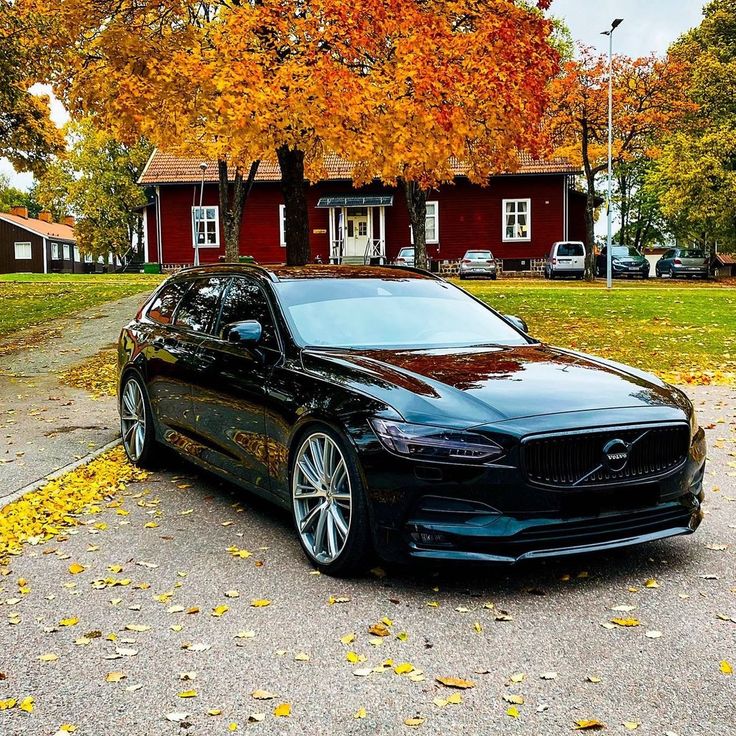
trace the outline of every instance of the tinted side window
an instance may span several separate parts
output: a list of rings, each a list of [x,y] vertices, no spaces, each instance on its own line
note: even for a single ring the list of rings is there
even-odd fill
[[[171,324],[177,306],[189,287],[190,282],[179,281],[168,285],[163,288],[155,299],[148,311],[149,318],[161,324]]]
[[[211,332],[215,325],[221,292],[227,279],[223,277],[215,277],[195,281],[183,300],[176,316],[176,326],[198,332]]]
[[[261,324],[263,331],[262,346],[275,349],[279,349],[276,333],[268,303],[260,287],[256,284],[245,279],[235,278],[232,282],[225,296],[220,319],[220,329],[229,323],[251,320],[256,320]]]

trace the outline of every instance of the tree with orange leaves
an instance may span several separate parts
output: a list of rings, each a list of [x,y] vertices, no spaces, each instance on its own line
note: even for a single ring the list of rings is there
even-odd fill
[[[590,48],[582,48],[579,58],[564,63],[563,73],[551,82],[549,90],[548,131],[558,154],[580,163],[585,177],[587,191],[586,210],[587,253],[586,262],[586,278],[594,279],[594,231],[597,178],[607,167],[608,111],[608,57],[594,54]],[[613,158],[616,165],[650,155],[662,133],[684,118],[692,109],[692,104],[684,94],[684,67],[670,58],[662,59],[652,56],[635,59],[617,55],[613,61]]]
[[[17,0],[15,7],[29,22],[29,40],[33,34],[33,16],[45,18],[37,44],[44,47],[50,76],[72,112],[91,114],[123,140],[144,136],[165,151],[213,158],[241,169],[264,157],[279,160],[286,210],[287,261],[292,264],[305,263],[310,257],[305,180],[320,178],[323,153],[330,150],[356,162],[357,184],[378,177],[387,182],[405,182],[420,264],[424,253],[424,205],[427,188],[452,179],[451,158],[467,161],[469,176],[484,183],[491,173],[516,169],[519,150],[536,147],[546,79],[556,70],[557,55],[547,42],[552,25],[522,0],[294,0],[257,0],[77,0],[60,4],[51,0]]]

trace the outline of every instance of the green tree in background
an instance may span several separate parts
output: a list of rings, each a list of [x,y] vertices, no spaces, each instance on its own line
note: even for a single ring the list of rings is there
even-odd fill
[[[736,250],[736,0],[713,0],[704,8],[704,19],[701,24],[678,40],[670,50],[670,56],[687,64],[689,69],[689,94],[698,107],[685,123],[666,137],[647,185],[657,194],[664,215],[674,222],[680,236],[708,247],[717,242],[721,250]]]
[[[35,188],[32,188],[28,193],[10,185],[8,176],[0,175],[0,212],[9,212],[13,206],[18,205],[27,207],[30,217],[36,217],[42,208],[35,195]]]
[[[97,129],[92,119],[87,118],[68,123],[65,131],[69,141],[67,153],[53,163],[39,182],[38,195],[40,202],[57,216],[72,212],[77,218],[76,233],[80,250],[94,256],[105,256],[111,252],[122,257],[127,253],[135,239],[141,243],[142,222],[138,208],[146,204],[146,196],[137,181],[151,152],[151,146],[144,140],[129,146],[121,144],[108,134]]]

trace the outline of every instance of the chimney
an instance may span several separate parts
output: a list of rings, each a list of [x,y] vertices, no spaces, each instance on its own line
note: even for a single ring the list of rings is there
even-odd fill
[[[38,214],[38,219],[44,222],[48,223],[52,223],[53,221],[52,215],[51,211],[47,210],[43,210]]]
[[[18,205],[12,205],[10,214],[27,219],[28,217],[28,210],[26,206]]]
[[[70,215],[68,215],[63,217],[62,223],[67,226],[73,228],[75,227],[75,217]]]

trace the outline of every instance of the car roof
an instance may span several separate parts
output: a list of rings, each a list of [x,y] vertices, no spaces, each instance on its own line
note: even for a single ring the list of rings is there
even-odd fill
[[[440,280],[437,276],[421,269],[388,265],[382,266],[310,264],[302,266],[293,266],[281,265],[265,266],[249,263],[241,264],[215,264],[208,266],[189,267],[177,272],[176,277],[187,277],[242,274],[256,276],[274,283],[284,281],[319,279],[406,279],[419,280],[423,279]]]

